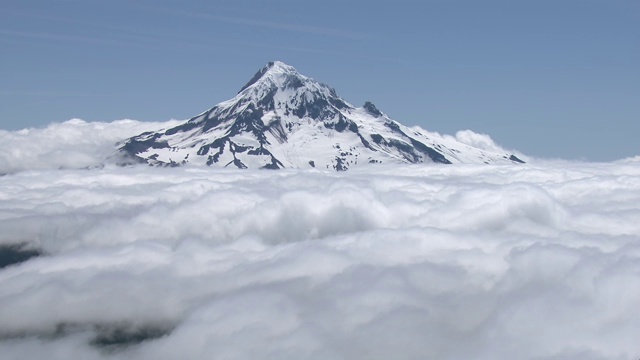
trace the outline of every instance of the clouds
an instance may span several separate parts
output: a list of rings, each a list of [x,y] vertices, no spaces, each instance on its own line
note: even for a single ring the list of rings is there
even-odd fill
[[[456,132],[455,137],[456,140],[463,143],[480,149],[489,151],[494,152],[507,152],[506,150],[496,144],[490,136],[485,134],[476,133],[470,130],[464,130]]]
[[[156,130],[176,125],[180,122],[174,120],[160,123],[146,122],[140,122],[132,120],[122,120],[110,122],[87,122],[78,119],[74,119],[61,123],[53,123],[44,128],[30,128],[17,131],[10,131],[0,130],[0,140],[3,145],[0,151],[0,173],[14,173],[19,171],[48,169],[71,168],[75,169],[100,166],[104,164],[105,159],[115,153],[115,143],[145,131]]]
[[[134,359],[216,358],[315,359],[391,358],[488,359],[626,359],[638,356],[637,339],[640,317],[635,309],[640,298],[640,205],[640,168],[635,161],[611,164],[553,163],[523,166],[374,166],[343,173],[308,171],[243,171],[187,168],[163,169],[144,167],[27,171],[0,177],[0,245],[26,244],[47,254],[0,270],[0,350],[7,359],[70,357]],[[117,338],[128,346],[105,345]]]

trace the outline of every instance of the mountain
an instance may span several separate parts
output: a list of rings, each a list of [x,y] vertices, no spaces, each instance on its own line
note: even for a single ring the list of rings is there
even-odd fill
[[[514,154],[487,151],[459,142],[451,138],[407,127],[391,119],[369,102],[360,107],[355,107],[338,96],[334,89],[301,74],[293,67],[278,61],[268,63],[230,100],[223,102],[175,127],[157,132],[147,132],[131,138],[119,144],[119,152],[129,161],[141,162],[159,166],[177,166],[187,164],[244,168],[304,168],[315,167],[321,169],[345,170],[353,166],[372,163],[417,163],[430,162],[446,164],[457,163],[523,163]]]

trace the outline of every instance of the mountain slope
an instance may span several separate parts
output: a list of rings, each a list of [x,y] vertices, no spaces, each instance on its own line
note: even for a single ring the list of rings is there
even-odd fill
[[[426,132],[413,130],[391,119],[368,102],[361,107],[355,107],[339,97],[333,89],[301,74],[294,68],[281,62],[271,62],[255,74],[233,99],[223,102],[177,126],[164,131],[144,133],[129,139],[120,144],[119,150],[126,158],[152,165],[171,166],[190,164],[244,168],[300,168],[317,167],[321,169],[345,170],[352,166],[370,163],[416,163],[431,162],[447,164],[456,163],[518,163],[523,162],[512,154],[492,153],[449,139]]]

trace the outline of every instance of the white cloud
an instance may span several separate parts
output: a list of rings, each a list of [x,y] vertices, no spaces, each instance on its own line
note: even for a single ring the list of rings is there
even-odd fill
[[[114,144],[117,142],[145,131],[156,130],[177,125],[179,121],[174,120],[156,123],[152,122],[142,122],[131,120],[122,120],[110,122],[87,122],[78,119],[74,119],[61,123],[53,123],[44,128],[30,128],[17,131],[0,130],[0,142],[3,146],[0,150],[0,174],[29,170],[94,167],[103,165],[104,159],[112,155],[115,149]]]
[[[471,130],[462,130],[455,133],[455,139],[460,142],[480,149],[489,151],[494,152],[498,152],[502,153],[507,151],[495,143],[491,137],[486,134],[476,133]]]
[[[313,171],[245,171],[189,168],[109,167],[88,170],[46,170],[22,172],[0,177],[0,246],[21,243],[43,250],[45,256],[0,269],[0,349],[3,359],[47,358],[126,359],[355,359],[427,359],[626,359],[638,357],[637,338],[640,318],[636,308],[640,298],[640,167],[636,161],[601,164],[548,162],[524,166],[378,166],[338,174]],[[130,334],[154,333],[153,339],[123,348],[106,345],[115,330]],[[34,132],[53,153],[59,140],[63,148],[85,135],[68,132],[68,138],[53,140],[42,130]],[[89,137],[85,144],[107,144],[107,136]]]
[[[619,160],[619,162],[640,162],[640,155],[638,156],[630,157]]]

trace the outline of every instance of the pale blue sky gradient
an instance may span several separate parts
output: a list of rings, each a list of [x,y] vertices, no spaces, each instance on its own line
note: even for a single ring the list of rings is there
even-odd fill
[[[287,62],[304,74],[335,87],[339,95],[357,106],[369,100],[391,117],[407,125],[419,125],[428,130],[452,134],[464,128],[488,134],[501,145],[533,156],[606,161],[640,154],[640,0],[536,0],[312,1],[274,0],[270,1],[74,0],[0,0],[0,128],[9,130],[42,126],[76,117],[91,121],[108,121],[125,118],[157,121],[188,118],[234,95],[259,68],[272,59]]]

